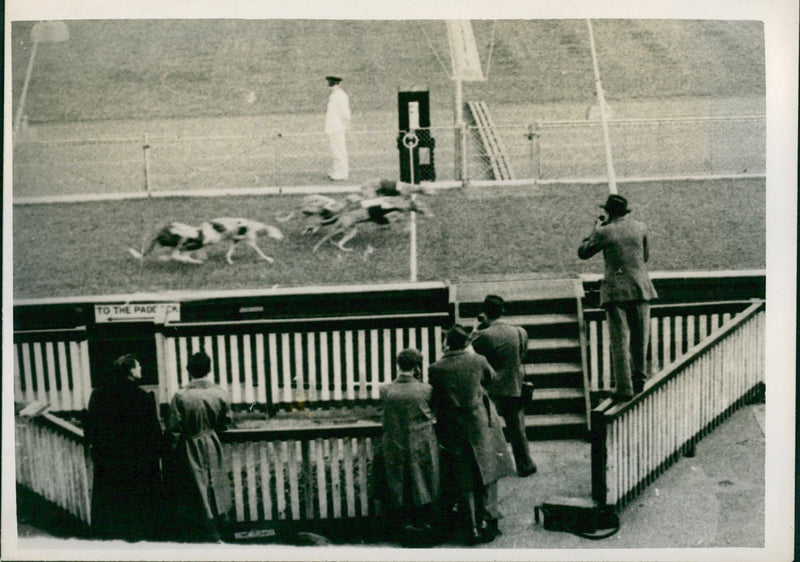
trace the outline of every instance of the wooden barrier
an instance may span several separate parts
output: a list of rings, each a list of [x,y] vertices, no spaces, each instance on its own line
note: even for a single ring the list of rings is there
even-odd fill
[[[381,426],[376,423],[360,423],[355,425],[338,425],[289,430],[231,430],[222,434],[224,457],[228,460],[233,494],[233,515],[235,523],[249,523],[350,518],[364,517],[375,513],[369,489],[375,440],[381,436]],[[85,449],[82,430],[51,414],[46,413],[34,418],[16,416],[16,481],[86,524],[90,523],[92,461]]]
[[[85,327],[76,329],[15,331],[14,336],[14,399],[18,402],[29,402],[38,401],[48,403],[54,411],[79,411],[87,408],[91,390],[91,377],[89,363],[88,343]]]
[[[186,360],[190,354],[203,348],[211,357],[215,382],[230,391],[233,404],[261,405],[271,410],[298,404],[314,404],[379,400],[379,387],[396,377],[396,355],[404,347],[417,347],[422,353],[428,364],[440,356],[442,347],[442,328],[450,321],[447,313],[391,315],[352,318],[341,317],[309,319],[228,323],[199,323],[166,325],[157,334],[157,348],[165,361],[161,381],[161,402],[167,402],[177,389],[189,382],[185,368]],[[427,381],[427,367],[422,376]]]
[[[226,455],[231,461],[235,519],[237,523],[331,519],[362,517],[375,513],[369,493],[369,476],[372,466],[375,439],[379,438],[381,431],[380,425],[375,423],[366,424],[333,426],[293,430],[233,430],[222,434]]]
[[[753,301],[722,301],[722,302],[657,305],[651,306],[650,338],[649,355],[650,373],[656,373],[684,357],[695,346],[721,328],[721,326],[746,308]],[[609,330],[603,309],[584,310],[590,392],[613,391],[613,387]]]
[[[631,401],[619,404],[606,401],[592,411],[592,497],[598,504],[622,507],[628,503],[684,453],[735,410],[761,390],[764,382],[764,341],[765,303],[756,303],[724,325],[681,359],[664,369]]]
[[[93,473],[92,462],[84,447],[84,438],[82,430],[52,414],[46,413],[35,418],[15,417],[16,456],[16,482],[26,487],[40,496],[79,519],[83,523],[90,524],[91,477]]]

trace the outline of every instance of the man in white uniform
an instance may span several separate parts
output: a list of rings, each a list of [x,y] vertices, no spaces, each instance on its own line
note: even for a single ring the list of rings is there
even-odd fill
[[[325,130],[329,140],[332,158],[332,166],[328,174],[329,179],[336,181],[347,180],[349,175],[349,171],[345,132],[349,128],[351,116],[348,95],[340,88],[341,78],[333,76],[326,76],[330,90],[330,94],[327,107]]]

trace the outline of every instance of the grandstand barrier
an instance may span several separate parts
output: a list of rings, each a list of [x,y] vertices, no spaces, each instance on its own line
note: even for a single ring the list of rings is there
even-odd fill
[[[16,482],[73,516],[86,525],[90,524],[91,519],[90,506],[93,468],[90,456],[84,445],[84,435],[81,429],[55,415],[46,412],[33,418],[20,415],[15,416],[15,432],[16,452],[15,456]]]
[[[737,409],[763,391],[765,358],[764,353],[765,302],[753,304],[740,314],[726,323],[683,357],[660,371],[645,387],[644,391],[630,401],[616,404],[607,399],[591,412],[592,470],[592,497],[597,504],[614,506],[617,510],[627,505],[683,454],[692,453],[694,445]]]
[[[207,293],[184,295],[132,295],[19,301],[14,304],[14,395],[15,402],[46,401],[52,411],[83,411],[104,370],[121,353],[137,353],[143,368],[143,383],[156,392],[159,403],[167,404],[175,390],[187,381],[184,366],[188,354],[203,347],[212,358],[215,381],[230,391],[234,405],[274,412],[300,405],[322,407],[334,404],[375,403],[380,385],[394,378],[396,353],[404,347],[418,345],[429,363],[441,356],[443,331],[455,321],[456,285],[434,283]],[[660,296],[652,310],[651,353],[654,372],[681,358],[706,335],[746,308],[750,299],[765,299],[765,272],[758,271],[712,273],[694,272],[652,274]],[[612,390],[607,331],[603,310],[596,307],[600,276],[584,276],[584,325],[590,393]],[[99,322],[98,308],[119,303],[144,303],[178,306],[180,319]]]
[[[730,321],[680,361],[661,372],[634,401],[609,407],[608,401],[592,411],[592,495],[595,503],[622,508],[729,414],[759,391],[764,382],[764,302],[755,304]],[[325,521],[360,520],[380,513],[370,491],[370,476],[377,440],[381,433],[380,423],[366,422],[291,429],[233,429],[220,434],[232,484],[234,527],[241,528],[300,522],[307,526]],[[84,448],[82,430],[48,412],[34,417],[16,416],[16,481],[87,524],[91,521],[90,507],[92,463]]]

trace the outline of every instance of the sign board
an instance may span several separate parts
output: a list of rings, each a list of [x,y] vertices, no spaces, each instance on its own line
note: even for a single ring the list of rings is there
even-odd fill
[[[107,304],[96,304],[94,307],[96,323],[147,322],[163,323],[169,321],[180,321],[180,303],[121,303],[115,304],[109,303]]]

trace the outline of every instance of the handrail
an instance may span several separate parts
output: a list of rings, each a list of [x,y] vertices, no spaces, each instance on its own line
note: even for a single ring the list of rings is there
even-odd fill
[[[729,323],[710,335],[707,339],[693,348],[683,357],[662,371],[657,378],[648,383],[643,391],[627,402],[614,404],[610,399],[601,403],[595,410],[603,412],[606,418],[613,419],[618,417],[633,408],[646,397],[665,384],[688,366],[698,360],[705,351],[717,345],[741,325],[754,316],[765,309],[766,303],[762,301],[754,304],[744,311]]]
[[[426,319],[449,319],[449,314],[444,312],[436,313],[422,313],[400,314],[344,316],[286,318],[228,321],[200,322],[168,322],[164,324],[165,328],[221,327],[262,326],[281,324],[299,324],[320,323],[366,321],[394,320],[405,319],[413,320]]]

